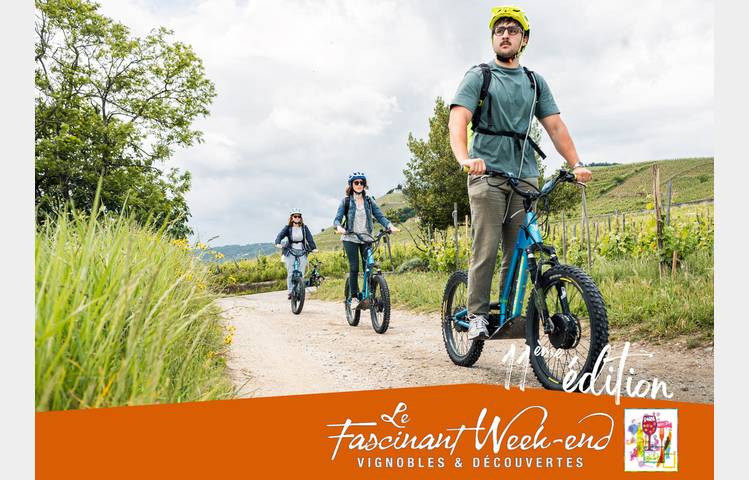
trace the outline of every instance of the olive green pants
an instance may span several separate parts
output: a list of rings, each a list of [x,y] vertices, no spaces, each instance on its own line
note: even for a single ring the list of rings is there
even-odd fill
[[[510,265],[518,232],[525,219],[525,215],[522,197],[512,191],[502,178],[484,178],[480,176],[470,175],[468,179],[468,191],[471,213],[472,238],[471,259],[468,275],[468,293],[467,308],[469,313],[487,315],[489,310],[491,285],[497,262],[497,256],[500,243],[502,247],[501,277],[502,281]],[[537,178],[530,177],[523,179],[537,186]],[[531,189],[520,181],[519,186],[522,190]]]

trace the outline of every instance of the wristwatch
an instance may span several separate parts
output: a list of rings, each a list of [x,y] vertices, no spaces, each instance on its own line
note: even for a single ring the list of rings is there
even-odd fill
[[[579,167],[585,167],[585,165],[581,162],[579,161],[570,168],[573,170]]]

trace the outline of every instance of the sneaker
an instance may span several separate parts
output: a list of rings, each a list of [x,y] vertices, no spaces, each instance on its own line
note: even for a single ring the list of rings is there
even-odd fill
[[[359,299],[357,297],[353,297],[352,296],[350,305],[352,309],[356,309],[358,307],[359,303]]]
[[[488,321],[483,315],[469,315],[469,327],[467,337],[470,340],[477,338],[480,338],[484,339],[489,337],[489,333],[487,329]]]
[[[293,294],[292,292],[288,292],[287,299],[291,300],[290,299],[292,298]]]

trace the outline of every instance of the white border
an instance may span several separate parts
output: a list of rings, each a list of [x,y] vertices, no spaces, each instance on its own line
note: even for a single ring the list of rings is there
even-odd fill
[[[745,358],[747,336],[744,327],[746,320],[746,289],[742,284],[746,279],[746,255],[743,247],[746,240],[746,211],[749,175],[749,162],[747,158],[745,109],[749,102],[746,86],[748,81],[745,47],[746,5],[725,0],[716,4],[715,12],[716,50],[715,79],[716,145],[715,168],[715,317],[716,332],[715,353],[715,478],[736,478],[736,473],[744,470],[744,442],[740,437],[745,430],[736,423],[746,420],[746,416],[739,413],[746,401],[745,383]],[[695,57],[695,74],[710,66],[699,65],[699,59]]]
[[[0,478],[33,478],[34,472],[34,223],[33,171],[34,159],[33,149],[34,141],[33,103],[34,91],[33,68],[33,23],[34,9],[33,2],[7,2],[3,7],[2,21],[0,25],[0,44],[3,48],[3,73],[0,77],[0,131],[2,135],[2,184],[0,188],[0,204],[3,227],[0,236],[0,250],[3,254],[3,268],[0,277],[0,289],[2,301],[2,329],[0,333],[0,366],[2,373],[2,394],[0,398],[1,451]]]

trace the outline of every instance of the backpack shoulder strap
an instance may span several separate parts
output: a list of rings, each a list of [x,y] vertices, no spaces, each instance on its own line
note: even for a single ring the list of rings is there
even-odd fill
[[[536,93],[536,98],[537,102],[540,97],[541,91],[540,92],[540,87],[537,83],[536,78],[534,72],[523,66],[522,68],[530,80],[531,86],[535,91]]]
[[[350,203],[351,197],[352,196],[348,195],[345,197],[344,214],[342,223],[344,224],[344,225],[348,223],[347,219],[350,208]]]
[[[478,126],[484,102],[488,94],[488,90],[491,82],[491,74],[489,65],[485,63],[482,63],[478,65],[481,69],[482,73],[482,84],[480,92],[478,104],[473,114],[471,122],[471,128],[475,131]],[[490,102],[489,104],[489,110],[490,108]]]

